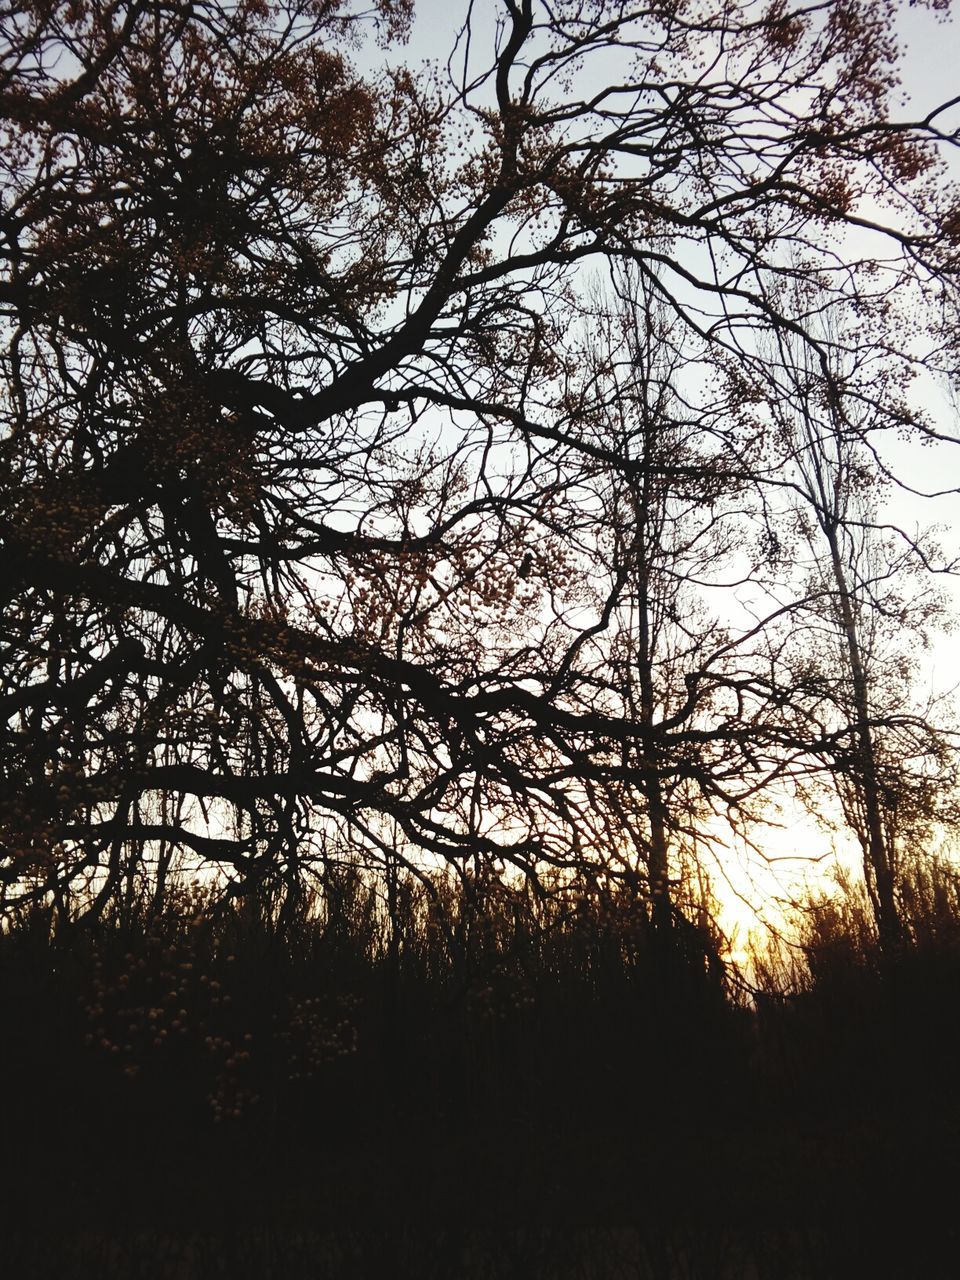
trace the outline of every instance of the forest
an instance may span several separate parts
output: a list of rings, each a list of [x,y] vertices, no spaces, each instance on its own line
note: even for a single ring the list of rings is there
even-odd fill
[[[910,21],[957,45],[947,0],[449,0],[19,0],[0,9],[0,705],[0,1201],[3,1256],[22,1277],[419,1277],[687,1280],[954,1277],[960,1265],[960,889],[956,616],[960,474],[960,99],[923,103],[903,79]],[[810,873],[773,892],[778,863]],[[743,865],[768,888],[744,905]]]

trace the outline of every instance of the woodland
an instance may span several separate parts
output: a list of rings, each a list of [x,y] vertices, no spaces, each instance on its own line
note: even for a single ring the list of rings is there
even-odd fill
[[[0,1185],[4,1255],[20,1276],[755,1278],[956,1276],[960,1041],[960,893],[957,705],[943,661],[954,620],[960,373],[960,98],[917,111],[901,85],[903,7],[886,0],[421,0],[19,0],[0,9],[0,706]],[[803,823],[844,866],[770,911],[746,941],[724,924],[732,858],[771,863]],[[947,2],[932,0],[945,40],[955,40]]]

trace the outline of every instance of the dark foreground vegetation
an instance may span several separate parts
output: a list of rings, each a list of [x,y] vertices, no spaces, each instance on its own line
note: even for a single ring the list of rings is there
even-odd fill
[[[669,943],[651,941],[643,902],[595,884],[531,894],[490,877],[374,880],[349,865],[329,869],[321,890],[294,903],[223,901],[193,886],[168,892],[160,904],[139,893],[95,923],[66,924],[36,905],[11,921],[0,941],[5,1245],[11,1276],[791,1277],[956,1275],[960,1037],[960,876],[943,865],[915,875],[906,899],[909,940],[896,962],[879,964],[868,913],[852,891],[806,910],[802,947],[757,954],[750,982],[721,965],[710,926],[681,925]]]

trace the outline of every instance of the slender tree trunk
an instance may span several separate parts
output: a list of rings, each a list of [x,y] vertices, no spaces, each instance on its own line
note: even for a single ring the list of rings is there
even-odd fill
[[[841,626],[851,673],[857,764],[856,784],[864,807],[865,829],[861,834],[866,882],[871,895],[882,953],[889,960],[900,943],[901,925],[896,899],[893,861],[883,822],[883,803],[877,773],[876,751],[871,725],[867,679],[854,607],[835,527],[824,525],[830,548],[832,569],[838,592]]]
[[[662,939],[670,938],[673,920],[669,881],[667,810],[660,771],[660,755],[655,736],[655,699],[650,618],[651,605],[646,571],[642,569],[639,576],[638,591],[638,651],[636,663],[640,698],[639,717],[647,732],[643,741],[640,773],[642,790],[646,801],[649,829],[649,844],[647,862],[651,908],[651,921],[655,934]]]

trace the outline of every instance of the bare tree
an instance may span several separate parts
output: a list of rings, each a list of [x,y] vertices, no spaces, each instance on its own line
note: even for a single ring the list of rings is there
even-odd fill
[[[673,930],[677,907],[670,881],[678,882],[678,854],[708,826],[711,802],[731,800],[755,773],[736,745],[744,721],[726,722],[718,696],[731,670],[724,659],[731,649],[729,633],[705,607],[705,589],[716,589],[742,531],[745,461],[751,446],[743,438],[737,406],[730,396],[705,391],[696,375],[683,387],[690,352],[672,341],[670,318],[655,283],[629,266],[617,267],[609,285],[588,297],[584,319],[585,343],[580,414],[595,446],[620,462],[596,469],[596,563],[602,573],[595,634],[583,638],[596,647],[612,709],[642,730],[642,735],[623,744],[621,776],[611,775],[603,796],[594,794],[593,807],[612,816],[606,844],[632,849],[641,871],[654,934],[666,940]]]
[[[944,611],[929,569],[950,569],[930,539],[884,522],[878,512],[883,489],[889,487],[874,437],[878,418],[871,409],[841,395],[844,385],[869,385],[869,376],[857,376],[857,356],[847,356],[842,374],[823,356],[817,365],[786,338],[768,362],[776,393],[771,399],[772,416],[789,459],[785,471],[798,502],[791,510],[797,546],[806,543],[811,555],[801,609],[792,617],[804,640],[800,661],[803,687],[816,711],[835,732],[825,740],[830,779],[863,852],[864,875],[883,953],[893,955],[903,939],[898,898],[898,834],[920,835],[920,810],[925,810],[927,827],[937,809],[947,821],[952,770],[948,735],[932,723],[925,707],[913,705],[911,644],[924,649],[928,629]],[[829,311],[822,320],[824,349],[844,352]],[[880,397],[886,373],[872,374]]]

